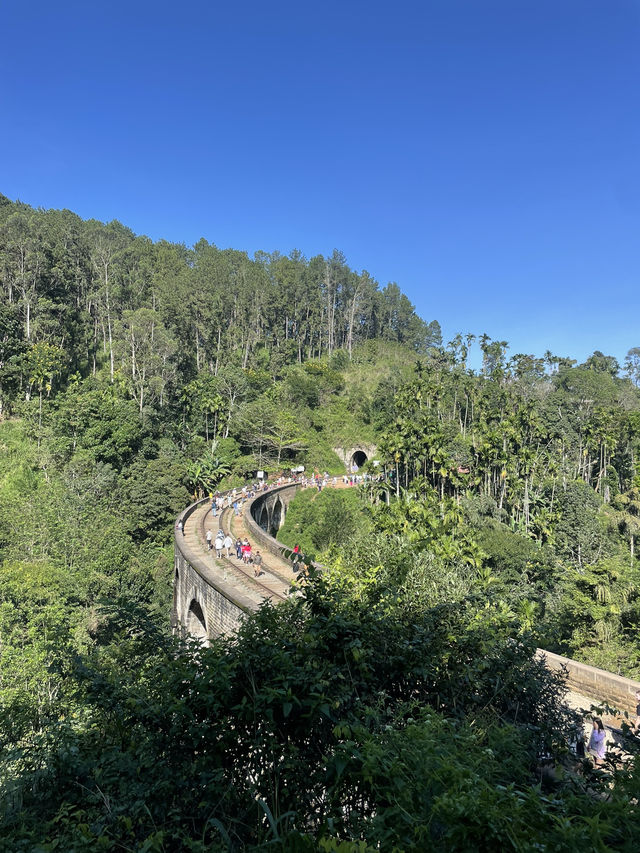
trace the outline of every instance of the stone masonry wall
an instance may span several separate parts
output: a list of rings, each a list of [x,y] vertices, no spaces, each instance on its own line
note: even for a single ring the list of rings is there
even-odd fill
[[[204,615],[206,633],[209,638],[236,633],[247,613],[256,609],[256,605],[252,600],[225,583],[223,578],[219,577],[199,554],[190,549],[181,533],[176,531],[174,543],[174,592],[172,618],[172,626],[175,631],[185,634],[190,605],[195,600],[199,605]],[[200,501],[188,507],[180,517],[184,522],[204,501]]]
[[[640,688],[640,684],[632,680],[544,650],[539,649],[538,653],[545,658],[548,667],[555,670],[565,667],[568,675],[567,681],[569,688],[582,695],[590,697],[595,701],[604,702],[630,715],[631,719],[635,719],[635,711],[636,707],[635,694],[636,690]]]
[[[276,556],[286,560],[291,560],[293,556],[292,549],[277,540],[260,527],[255,518],[260,517],[261,509],[269,500],[271,504],[279,497],[287,508],[300,486],[299,484],[292,483],[258,495],[251,501],[245,514],[245,524],[256,541],[260,543],[261,548]],[[323,569],[320,565],[314,562],[310,564],[319,569]]]
[[[214,580],[209,574],[208,578],[202,573],[176,547],[175,556],[175,568],[177,576],[174,582],[174,609],[178,618],[176,627],[180,630],[186,625],[189,609],[194,600],[198,602],[204,614],[207,635],[211,638],[222,635],[231,635],[236,632],[246,614],[250,609],[239,600],[235,600],[226,592],[214,586]]]
[[[258,494],[249,504],[244,517],[246,526],[255,540],[260,543],[261,547],[276,556],[281,557],[290,550],[261,528],[255,519],[260,517],[262,507],[266,505],[271,509],[278,497],[286,508],[299,488],[298,484],[293,483],[272,489],[270,491]]]

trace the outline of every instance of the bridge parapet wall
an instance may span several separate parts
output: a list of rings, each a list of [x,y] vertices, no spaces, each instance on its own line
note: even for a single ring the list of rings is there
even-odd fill
[[[189,615],[194,601],[205,621],[199,634],[204,639],[224,635],[231,635],[237,631],[246,615],[256,609],[255,602],[232,587],[216,574],[202,557],[190,546],[181,532],[176,527],[174,543],[174,590],[172,620],[172,628],[183,635],[193,632],[189,630],[189,621],[199,617]],[[208,503],[208,499],[204,499],[189,506],[178,518],[184,523],[203,504]]]
[[[249,504],[245,516],[245,523],[253,538],[260,543],[261,547],[273,555],[286,560],[291,560],[292,549],[280,542],[262,528],[256,519],[261,517],[263,509],[267,509],[268,518],[278,497],[286,509],[301,487],[300,483],[293,483],[274,488],[267,492],[257,495]],[[317,568],[322,568],[318,563],[311,563]]]
[[[279,499],[286,509],[300,487],[297,483],[280,486],[259,494],[249,502],[245,515],[245,524],[253,537],[266,550],[276,556],[286,559],[290,550],[262,528],[256,519],[261,517],[264,509],[269,519],[271,519],[276,500]]]
[[[582,695],[587,696],[629,713],[631,720],[635,719],[636,704],[635,695],[636,690],[640,689],[640,683],[632,680],[550,652],[542,649],[538,649],[538,654],[545,659],[548,667],[554,670],[566,668],[568,688]]]

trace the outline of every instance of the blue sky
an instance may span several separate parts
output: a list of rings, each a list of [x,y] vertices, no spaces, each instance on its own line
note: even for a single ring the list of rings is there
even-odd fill
[[[51,2],[5,0],[0,9],[0,192],[36,206],[71,209],[86,218],[119,219],[138,233],[191,244],[202,236],[222,247],[285,252],[298,248],[308,257],[340,248],[353,268],[367,270],[383,285],[396,280],[426,320],[439,319],[446,341],[458,332],[484,333],[510,342],[510,352],[554,353],[583,359],[596,348],[620,358],[640,341],[640,157],[640,3],[629,0],[485,0],[425,0],[421,2],[199,2]]]

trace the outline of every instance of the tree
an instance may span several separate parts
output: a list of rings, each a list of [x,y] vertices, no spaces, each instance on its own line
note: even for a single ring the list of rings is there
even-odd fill
[[[625,370],[627,374],[636,387],[640,387],[640,347],[633,347],[627,353],[625,359]]]
[[[38,422],[38,446],[40,446],[42,419],[42,407],[43,391],[47,390],[47,397],[52,390],[54,377],[61,372],[65,358],[64,351],[54,345],[43,342],[33,344],[26,354],[27,372],[30,386],[34,385],[38,388],[39,399]]]
[[[238,416],[238,426],[244,441],[251,449],[255,456],[258,467],[272,463],[280,467],[283,453],[301,450],[306,444],[297,419],[291,412],[264,398],[260,398],[253,402],[245,404]]]
[[[4,270],[3,276],[7,290],[7,300],[10,305],[17,299],[24,315],[24,338],[29,342],[32,336],[32,316],[43,274],[45,265],[44,243],[41,231],[41,219],[25,206],[19,207],[5,220],[0,237],[4,250],[0,256]]]
[[[182,480],[184,470],[180,460],[162,454],[153,459],[138,458],[130,466],[124,486],[125,494],[125,511],[129,530],[137,542],[150,537],[165,543],[172,534],[174,519],[189,501],[189,494]]]
[[[173,361],[177,346],[173,337],[160,320],[156,312],[147,308],[140,308],[135,311],[124,311],[120,332],[122,336],[118,347],[124,371],[132,394],[142,415],[145,403],[157,402],[161,409],[164,405],[166,386],[175,378],[175,367]]]
[[[210,417],[213,417],[213,435],[215,439],[218,435],[221,418],[225,411],[225,402],[220,392],[221,382],[216,376],[207,371],[201,371],[195,379],[185,385],[182,392],[182,399],[185,410],[204,418],[204,428],[205,440],[209,442]]]
[[[612,356],[606,356],[601,352],[597,350],[584,362],[584,367],[595,372],[607,373],[615,377],[619,373],[620,367],[618,361]]]
[[[106,350],[108,344],[110,379],[114,383],[115,360],[113,338],[114,312],[116,308],[118,291],[117,284],[118,260],[133,234],[117,221],[105,225],[92,220],[89,224],[90,232],[91,258],[96,284],[95,297],[99,312],[102,327],[104,348]]]
[[[220,453],[219,442],[213,440],[210,450],[195,461],[187,464],[187,477],[193,491],[194,499],[214,491],[220,481],[231,472],[231,466],[229,460]]]
[[[147,433],[140,419],[135,401],[124,397],[124,389],[119,390],[117,385],[100,385],[94,379],[71,384],[65,392],[57,397],[51,422],[52,432],[52,446],[54,453],[66,461],[76,453],[81,453],[93,461],[112,466],[117,472],[127,466],[142,447]]]
[[[0,421],[8,406],[17,394],[21,376],[21,363],[28,344],[24,341],[22,326],[19,318],[17,305],[11,303],[4,305],[0,303]]]

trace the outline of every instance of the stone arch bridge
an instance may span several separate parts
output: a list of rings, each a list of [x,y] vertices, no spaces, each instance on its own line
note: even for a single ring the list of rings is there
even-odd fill
[[[235,517],[233,509],[225,509],[218,517],[213,516],[209,498],[190,505],[177,520],[175,531],[175,549],[172,624],[175,631],[199,637],[205,643],[213,637],[234,632],[248,613],[256,610],[265,598],[281,599],[287,596],[293,576],[286,549],[274,537],[284,521],[288,507],[298,488],[298,484],[293,483],[263,491],[244,504],[242,514]],[[207,528],[215,535],[219,528],[230,534],[233,540],[247,536],[254,547],[262,548],[264,559],[264,574],[258,579],[236,559],[234,549],[230,558],[216,559],[214,551],[208,551],[205,537]]]
[[[275,535],[284,521],[288,506],[301,485],[293,483],[270,489],[245,502],[240,515],[235,517],[232,509],[225,510],[217,518],[213,518],[209,500],[205,499],[189,506],[177,520],[175,532],[175,557],[172,626],[175,632],[195,636],[205,645],[214,637],[235,632],[245,618],[266,600],[282,601],[291,593],[292,569],[292,551],[275,539]],[[579,709],[605,703],[628,712],[632,719],[635,715],[635,692],[640,686],[637,682],[540,649],[538,653],[544,656],[549,667],[566,669],[570,704]],[[218,526],[235,538],[247,536],[255,548],[261,550],[263,558],[263,572],[257,579],[249,566],[245,566],[234,556],[217,559],[214,552],[208,552],[205,538],[206,530],[211,529],[215,536]],[[605,723],[615,732],[620,720],[605,717]]]
[[[293,487],[287,486],[264,493],[253,500],[249,511],[253,520],[261,529],[272,537],[276,536],[279,529],[284,523],[289,504],[295,495],[297,488],[297,484],[292,484]]]

